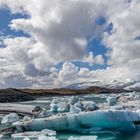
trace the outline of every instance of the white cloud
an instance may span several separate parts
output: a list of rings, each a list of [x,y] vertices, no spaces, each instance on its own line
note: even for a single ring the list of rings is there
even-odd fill
[[[100,65],[104,64],[104,59],[102,55],[98,55],[94,56],[93,53],[94,52],[88,52],[90,53],[86,56],[84,58],[83,62],[89,63],[89,65],[100,64]]]
[[[77,76],[78,71],[78,67],[77,67],[73,64],[69,62],[65,62],[62,67],[63,68],[59,71],[58,78],[58,82],[57,80],[58,85],[63,85],[61,86],[65,85],[70,84],[76,80],[78,79],[78,74]]]
[[[30,86],[39,87],[63,86],[63,85],[79,81],[86,81],[96,79],[103,79],[107,80],[114,79],[135,79],[140,76],[140,41],[134,39],[140,35],[140,31],[139,27],[140,23],[139,15],[140,9],[140,0],[134,0],[130,3],[126,0],[109,0],[105,1],[101,0],[96,1],[90,0],[69,0],[65,1],[61,0],[24,0],[20,1],[16,0],[13,1],[9,0],[0,0],[0,7],[8,7],[12,13],[17,13],[26,14],[30,17],[27,19],[13,19],[9,25],[14,30],[21,30],[32,36],[30,37],[4,37],[2,43],[7,47],[3,48],[0,48],[0,62],[1,68],[0,82],[7,84],[9,77],[9,81],[18,81],[18,79],[24,79],[23,81],[28,84],[19,84],[19,86]],[[88,63],[91,65],[98,64],[103,65],[105,61],[102,53],[94,56],[94,52],[91,52],[87,55],[86,49],[88,45],[88,40],[86,39],[90,36],[92,38],[103,38],[102,42],[108,50],[108,64],[111,66],[102,70],[96,70],[96,71],[85,68],[78,69],[75,65],[69,62],[80,60]],[[100,17],[105,17],[106,23],[102,25],[97,25],[95,21]],[[109,23],[113,23],[113,30],[111,34],[104,32]],[[60,62],[64,62],[62,68],[59,72],[54,66]],[[16,85],[18,82],[12,82]],[[16,80],[13,79],[14,75]]]

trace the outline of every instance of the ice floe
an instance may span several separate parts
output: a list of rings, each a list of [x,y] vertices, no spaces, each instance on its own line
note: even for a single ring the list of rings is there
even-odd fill
[[[107,100],[108,105],[111,106],[115,105],[117,102],[116,97],[108,97]]]
[[[22,140],[31,140],[27,137],[26,137]]]
[[[47,118],[35,119],[25,122],[21,122],[21,121],[14,123],[13,124],[14,127],[19,127],[23,128],[28,131],[40,131],[44,129],[48,129],[58,131],[65,131],[65,130],[69,131],[87,133],[91,133],[92,131],[103,130],[112,130],[124,132],[122,131],[128,131],[135,130],[134,121],[140,121],[140,116],[137,112],[129,111],[125,111],[119,110],[115,111],[111,110],[96,110],[98,111],[86,112],[81,112],[78,114],[67,114],[63,116],[55,116]]]
[[[55,138],[57,137],[50,137],[42,135],[38,137],[38,140],[59,140]]]
[[[1,120],[1,124],[11,124],[11,123],[19,121],[20,118],[19,118],[18,114],[14,113],[11,113],[7,115]]]
[[[41,131],[27,131],[23,133],[19,133],[13,134],[10,136],[14,139],[25,138],[25,137],[32,138],[38,138],[40,136],[46,136],[51,137],[56,136],[56,132],[51,130],[45,129]]]

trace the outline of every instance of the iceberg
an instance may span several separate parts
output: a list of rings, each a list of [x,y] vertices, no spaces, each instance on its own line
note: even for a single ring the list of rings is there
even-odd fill
[[[52,113],[51,112],[46,110],[42,110],[40,114],[38,114],[37,118],[43,118],[52,116]]]
[[[73,114],[80,113],[81,111],[81,109],[77,107],[75,106],[77,105],[70,105],[70,113]]]
[[[51,112],[57,112],[59,101],[60,103],[59,99],[53,99],[50,105],[50,108]]]
[[[80,108],[82,112],[83,111],[85,110],[84,105],[85,104],[81,101],[78,101],[75,105],[75,107],[79,108],[79,110]]]
[[[35,106],[32,111],[33,118],[37,118],[38,116],[43,110],[41,107],[37,106]]]
[[[112,106],[116,104],[117,102],[116,97],[109,97],[108,99],[107,97],[107,102],[109,106]]]
[[[38,137],[38,140],[57,140],[56,137],[50,137],[42,135]]]
[[[138,122],[140,121],[140,117],[139,113],[131,111],[115,110],[117,111],[111,110],[95,110],[97,111],[85,112],[81,112],[77,114],[68,114],[70,113],[61,116],[55,115],[48,118],[40,118],[34,119],[27,121],[23,121],[25,122],[20,121],[13,123],[12,126],[18,129],[19,128],[23,130],[24,131],[40,131],[44,129],[48,129],[58,131],[67,131],[74,132],[87,133],[91,133],[95,131],[114,131],[122,132],[131,131],[136,131],[135,123],[133,122]]]
[[[22,140],[31,140],[27,137],[26,137]]]
[[[58,105],[57,113],[58,112],[69,112],[70,110],[70,104],[65,101],[64,102],[60,102]]]
[[[15,122],[19,121],[19,117],[18,114],[14,113],[11,113],[7,115],[1,120],[1,124],[13,124],[11,123]]]
[[[86,112],[87,111],[92,111],[97,109],[96,103],[92,101],[83,101],[84,107]]]
[[[79,101],[79,98],[75,96],[73,96],[69,98],[69,102],[72,106],[73,105]]]
[[[56,136],[56,132],[51,130],[45,129],[41,131],[33,131],[29,132],[27,131],[23,133],[16,133],[11,135],[11,136],[13,139],[26,138],[24,137],[33,138],[38,138],[40,136],[50,136],[48,137]]]
[[[50,111],[55,113],[60,112],[69,112],[70,110],[70,104],[68,102],[64,101],[60,101],[60,99],[53,99],[50,105]]]

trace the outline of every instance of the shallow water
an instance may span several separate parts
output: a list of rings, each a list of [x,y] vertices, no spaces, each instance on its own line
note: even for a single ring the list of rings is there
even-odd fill
[[[98,136],[97,140],[140,140],[140,132],[137,132],[130,134],[131,133],[122,135],[104,134],[96,134]],[[25,102],[20,103],[18,104],[22,104],[37,105],[44,108],[49,109],[49,105],[51,101],[54,98],[52,97],[47,97],[45,98],[39,98],[39,99],[35,101]],[[60,140],[66,140],[71,136],[75,137],[86,136],[91,136],[89,135],[86,134],[86,135],[74,133],[63,132],[59,132],[58,134],[57,132],[57,138]],[[97,103],[101,103],[105,101],[105,98],[95,97],[93,96],[95,95],[86,95],[86,100],[91,100]],[[0,140],[13,140],[10,138],[0,138]],[[2,127],[1,124],[0,127]],[[61,98],[63,98],[62,96]],[[95,136],[95,134],[93,135]]]

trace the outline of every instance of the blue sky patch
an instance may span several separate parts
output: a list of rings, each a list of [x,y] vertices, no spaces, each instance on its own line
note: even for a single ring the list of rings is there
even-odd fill
[[[26,34],[22,31],[15,31],[10,29],[9,25],[12,19],[14,19],[24,18],[24,19],[29,17],[27,15],[17,14],[11,14],[11,12],[7,9],[0,9],[0,36],[12,36],[17,37],[28,36],[30,36]]]
[[[104,17],[100,16],[101,17],[98,17],[95,21],[96,24],[101,25],[105,24],[106,20]]]
[[[137,40],[140,40],[140,34],[139,36],[137,36],[133,39]]]

